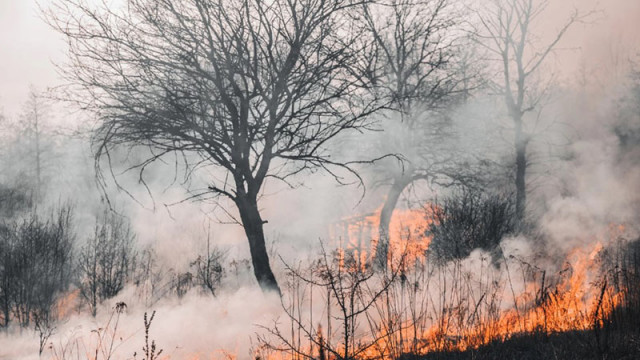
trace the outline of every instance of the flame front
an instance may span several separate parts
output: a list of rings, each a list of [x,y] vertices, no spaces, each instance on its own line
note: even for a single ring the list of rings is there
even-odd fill
[[[358,354],[361,359],[392,359],[406,353],[421,354],[436,351],[464,350],[481,346],[497,340],[505,340],[516,335],[542,332],[548,334],[592,329],[603,325],[603,321],[624,301],[626,289],[608,283],[602,268],[602,255],[620,236],[625,228],[614,225],[596,241],[587,242],[570,250],[560,269],[552,272],[516,256],[505,254],[497,261],[487,253],[476,252],[468,259],[458,260],[443,264],[434,264],[427,255],[431,239],[426,233],[428,222],[423,211],[405,210],[397,212],[392,220],[389,239],[390,253],[405,256],[402,266],[400,279],[383,292],[370,311],[365,314],[360,325],[365,324],[353,332],[360,344],[371,344]],[[342,224],[345,235],[340,252],[340,266],[344,266],[350,271],[365,271],[375,252],[375,240],[367,244],[364,239],[371,238],[378,226],[379,213],[348,219],[352,223]],[[358,263],[357,268],[349,268],[344,261],[346,252],[351,252]],[[330,343],[339,343],[341,332],[335,331],[326,335]],[[316,354],[312,346],[299,346],[300,353]],[[297,358],[290,353],[286,356],[271,353],[267,358]],[[342,344],[334,348],[339,352],[346,347]],[[328,328],[340,329],[335,323]],[[394,266],[390,256],[389,268]]]
[[[558,268],[543,267],[542,260],[536,265],[533,259],[520,256],[505,247],[498,258],[484,251],[473,252],[468,258],[441,263],[430,257],[428,250],[431,239],[427,231],[430,224],[423,210],[402,210],[395,213],[390,225],[388,273],[380,274],[373,270],[371,264],[375,252],[379,213],[347,219],[334,229],[334,234],[341,233],[335,258],[339,270],[367,284],[354,295],[355,303],[373,300],[368,307],[355,307],[350,315],[340,307],[340,299],[327,287],[316,282],[292,281],[284,289],[283,304],[288,304],[285,310],[294,315],[280,336],[287,339],[287,346],[278,347],[276,338],[263,337],[270,346],[263,343],[250,350],[253,358],[276,360],[312,358],[326,360],[342,358],[344,353],[357,354],[356,359],[395,359],[404,354],[418,355],[436,351],[462,351],[523,334],[540,333],[551,334],[561,332],[587,330],[602,327],[608,316],[625,301],[627,289],[609,281],[602,261],[624,232],[624,227],[613,225],[605,232],[585,241],[568,252]],[[227,349],[209,353],[195,353],[180,357],[193,360],[246,358],[247,349]],[[59,304],[61,315],[78,292],[72,293]],[[160,359],[176,358],[166,353]],[[393,277],[387,285],[375,288]],[[345,333],[349,333],[349,340],[345,341]]]

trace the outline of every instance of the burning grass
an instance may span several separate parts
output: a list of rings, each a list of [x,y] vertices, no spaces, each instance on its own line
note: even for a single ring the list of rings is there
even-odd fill
[[[352,359],[484,359],[609,358],[632,358],[639,354],[640,325],[640,241],[630,241],[625,227],[614,225],[563,255],[532,248],[535,244],[520,237],[507,238],[500,243],[498,251],[475,250],[467,257],[438,262],[428,249],[432,239],[425,230],[430,223],[426,212],[406,210],[392,220],[388,263],[386,269],[377,269],[372,265],[376,241],[363,242],[376,227],[375,214],[359,218],[359,223],[347,226],[343,246],[323,251],[315,262],[287,267],[283,278],[282,314],[271,323],[261,322],[251,349],[220,349],[215,352],[184,354],[157,351],[181,345],[160,342],[155,349],[145,320],[145,339],[133,338],[118,329],[116,320],[94,330],[95,337],[85,342],[81,353],[62,345],[49,345],[43,356],[55,359],[85,358],[92,359],[127,359],[132,353],[105,352],[108,343],[133,342],[142,343],[155,359]],[[67,314],[78,297],[76,291],[60,301],[58,314]],[[137,352],[137,358],[148,358],[148,353]],[[120,309],[114,317],[129,316]]]
[[[625,240],[625,227],[612,225],[605,233],[595,235],[596,241],[588,241],[570,251],[562,260],[560,268],[553,268],[558,256],[536,256],[529,243],[517,238],[503,241],[499,248],[500,259],[485,251],[474,251],[468,258],[452,260],[446,263],[431,261],[427,251],[415,251],[415,243],[423,241],[428,249],[429,238],[411,242],[409,229],[405,241],[391,238],[391,244],[408,244],[400,251],[391,252],[387,272],[376,273],[355,249],[339,250],[308,269],[290,269],[296,295],[284,305],[292,330],[290,335],[282,331],[278,323],[268,330],[275,339],[263,338],[264,345],[273,351],[268,357],[315,358],[328,352],[328,359],[391,359],[452,354],[471,355],[498,348],[496,344],[504,344],[505,349],[543,337],[554,350],[554,342],[581,336],[582,342],[570,342],[563,348],[568,351],[572,344],[582,344],[600,357],[633,351],[614,344],[621,333],[637,334],[637,326],[616,314],[637,309],[638,260],[637,243]],[[319,309],[312,310],[304,304],[315,302],[324,304],[323,317],[313,319]],[[317,335],[321,326],[327,330],[321,338]],[[542,352],[532,358],[545,358]]]

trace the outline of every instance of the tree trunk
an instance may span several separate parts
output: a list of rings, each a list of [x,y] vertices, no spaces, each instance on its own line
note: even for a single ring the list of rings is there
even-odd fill
[[[403,174],[395,177],[394,181],[387,195],[380,214],[379,225],[378,231],[379,235],[378,242],[376,248],[375,263],[380,269],[385,269],[387,265],[389,241],[390,237],[389,230],[391,219],[399,198],[404,190],[411,182],[411,172],[408,171]]]
[[[40,139],[38,111],[37,106],[34,110],[35,124],[34,123],[35,129],[35,139],[36,145],[35,143],[36,150],[35,148],[36,156],[36,197],[35,201],[36,205],[40,202],[41,194],[41,189],[42,185],[41,180],[41,158]]]
[[[526,203],[526,185],[525,178],[527,165],[526,156],[526,150],[527,142],[524,134],[522,130],[522,119],[516,119],[515,123],[516,127],[515,136],[516,162],[516,174],[515,178],[516,192],[516,218],[518,222],[521,222],[524,218]]]
[[[249,243],[254,273],[259,284],[264,292],[271,291],[275,291],[280,295],[281,293],[275,277],[270,266],[268,254],[266,247],[263,226],[263,221],[260,215],[257,204],[257,200],[248,196],[244,196],[236,198],[236,202],[246,235]]]

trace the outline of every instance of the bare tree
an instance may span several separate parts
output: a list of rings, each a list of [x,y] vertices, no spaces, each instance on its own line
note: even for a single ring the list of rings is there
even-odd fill
[[[0,304],[3,320],[2,324],[5,328],[13,318],[22,327],[30,326],[33,321],[38,329],[43,330],[50,327],[56,317],[56,304],[60,295],[66,291],[71,281],[72,248],[74,239],[71,211],[71,207],[64,207],[52,213],[51,218],[46,220],[34,213],[23,220],[16,220],[0,231],[0,289]]]
[[[34,196],[36,204],[41,200],[42,192],[42,164],[43,148],[41,140],[42,134],[42,118],[44,117],[45,107],[46,107],[42,97],[33,87],[31,87],[29,93],[27,102],[25,104],[25,111],[23,115],[24,126],[27,132],[29,133],[32,147],[30,150],[33,155],[33,159],[35,178],[35,196]]]
[[[0,184],[0,214],[4,220],[10,219],[19,214],[31,208],[32,204],[32,196],[28,185],[23,182],[18,182],[14,184]],[[0,229],[5,225],[0,222]]]
[[[160,266],[156,252],[150,246],[138,252],[136,257],[134,257],[134,269],[132,283],[136,286],[138,295],[148,307],[157,301],[163,295],[162,291],[162,284],[167,271]]]
[[[533,26],[538,19],[543,17],[549,4],[549,0],[493,0],[480,15],[480,29],[478,33],[479,44],[489,51],[492,60],[499,64],[500,80],[494,84],[499,94],[503,96],[507,111],[514,128],[516,208],[516,218],[521,221],[524,217],[526,205],[526,193],[527,147],[531,139],[532,133],[525,126],[529,115],[539,114],[541,103],[548,88],[548,83],[541,79],[538,73],[542,66],[555,49],[571,26],[587,16],[574,11],[557,31],[551,40],[544,44],[540,44],[539,38],[533,31]]]
[[[189,265],[195,268],[196,283],[204,290],[209,292],[214,296],[216,296],[216,292],[220,285],[225,273],[222,263],[228,253],[216,247],[211,248],[210,237],[208,234],[206,253],[204,256],[200,255]]]
[[[111,298],[118,294],[124,287],[126,283],[133,275],[133,266],[135,262],[135,251],[133,247],[135,236],[124,218],[105,210],[102,216],[96,220],[94,236],[90,238],[80,252],[78,262],[78,268],[80,275],[79,289],[82,296],[87,302],[94,317],[96,315],[97,307],[103,300]]]
[[[392,116],[399,115],[400,123],[384,136],[386,144],[405,158],[405,163],[387,167],[387,176],[383,181],[390,186],[380,213],[379,232],[376,257],[383,266],[388,255],[389,226],[394,210],[401,195],[406,188],[417,181],[426,181],[432,184],[447,184],[462,176],[454,171],[453,156],[455,149],[445,145],[452,135],[450,120],[445,114],[448,107],[456,100],[466,98],[470,86],[471,73],[468,66],[459,72],[458,44],[462,33],[458,23],[459,10],[451,0],[416,1],[412,0],[386,0],[365,6],[366,29],[371,33],[375,47],[375,57],[370,66],[372,76],[382,92],[391,102]]]
[[[48,166],[52,158],[51,153],[55,150],[53,134],[48,128],[46,120],[50,113],[50,105],[41,92],[31,86],[21,113],[17,121],[12,121],[2,125],[3,134],[2,139],[3,145],[0,151],[0,162],[3,169],[3,179],[5,183],[17,182],[22,187],[27,188],[32,201],[31,205],[37,206],[42,200],[45,182],[48,177]]]
[[[283,299],[282,304],[286,319],[291,321],[291,333],[287,333],[276,321],[272,327],[263,327],[269,336],[259,336],[259,340],[265,348],[286,354],[295,359],[317,359],[316,351],[320,359],[333,358],[342,360],[364,358],[366,353],[391,334],[384,332],[374,335],[369,339],[362,335],[366,332],[360,328],[360,321],[365,318],[369,319],[370,313],[383,298],[385,293],[399,277],[404,266],[405,253],[395,259],[390,271],[374,271],[372,264],[361,259],[353,254],[339,250],[329,253],[322,247],[321,257],[305,270],[297,269],[287,266],[288,273],[291,277],[290,290],[291,299],[288,303]],[[305,304],[313,302],[315,292],[315,298],[320,298],[326,305],[326,319],[327,331],[326,338],[322,332],[322,319],[313,320],[313,308],[306,309]],[[331,335],[334,328],[336,337]],[[307,316],[306,310],[311,311]]]
[[[621,105],[618,111],[613,130],[619,141],[620,152],[633,163],[633,159],[637,160],[637,156],[634,157],[640,147],[640,70],[634,68],[628,76],[630,83],[620,101]]]
[[[67,37],[71,56],[65,74],[81,95],[81,105],[97,114],[100,122],[95,133],[96,159],[108,158],[111,150],[117,145],[149,146],[155,153],[136,167],[142,173],[147,165],[170,153],[183,153],[198,157],[190,165],[210,165],[226,174],[196,196],[221,197],[230,199],[237,209],[249,243],[255,276],[263,289],[279,291],[276,279],[271,269],[265,243],[264,223],[257,203],[266,180],[270,178],[286,181],[291,177],[307,170],[321,168],[336,176],[336,168],[349,168],[350,163],[333,161],[327,150],[328,143],[345,130],[367,129],[369,114],[378,108],[366,88],[371,84],[354,70],[361,49],[354,40],[360,35],[352,30],[354,2],[350,0],[299,1],[213,0],[130,0],[119,10],[92,7],[82,0],[61,0],[49,13],[49,23]]]
[[[54,333],[56,329],[50,316],[47,314],[44,316],[41,314],[36,313],[34,316],[34,329],[38,335],[39,341],[39,355],[41,356],[46,346],[49,339]]]
[[[11,314],[12,310],[15,287],[14,281],[17,276],[17,269],[13,265],[13,260],[15,244],[16,242],[13,229],[4,224],[0,231],[0,306],[2,313],[2,327],[7,328],[11,320]]]

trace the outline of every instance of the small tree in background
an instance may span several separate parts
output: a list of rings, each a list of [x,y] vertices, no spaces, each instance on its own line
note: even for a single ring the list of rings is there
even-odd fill
[[[505,236],[515,231],[516,221],[514,204],[510,197],[502,195],[486,193],[475,189],[461,188],[442,200],[432,203],[428,212],[430,218],[428,234],[433,237],[429,247],[429,251],[437,261],[446,262],[450,260],[467,258],[474,249],[480,248],[489,251],[495,250]]]
[[[619,142],[620,153],[633,161],[634,154],[636,155],[635,159],[637,165],[637,154],[640,150],[640,69],[634,69],[629,76],[629,85],[626,92],[620,100],[620,105],[613,130],[618,138]],[[626,156],[628,154],[631,156]]]
[[[134,247],[135,235],[130,228],[128,221],[124,218],[106,210],[102,216],[97,219],[94,234],[80,251],[78,262],[78,270],[80,275],[79,288],[82,296],[89,305],[92,315],[96,316],[97,306],[103,301],[113,297],[121,291],[133,273],[133,265],[135,261],[136,253]]]
[[[507,113],[513,125],[513,142],[515,158],[515,208],[518,221],[524,221],[526,205],[526,171],[530,164],[527,149],[531,141],[544,126],[540,126],[541,111],[549,91],[549,80],[544,78],[540,73],[549,58],[572,25],[582,20],[586,15],[574,11],[563,23],[547,43],[541,44],[534,28],[537,21],[545,17],[545,12],[549,4],[549,0],[493,0],[480,12],[479,29],[477,33],[478,43],[487,50],[489,59],[497,64],[496,80],[492,85],[503,98]]]
[[[190,264],[195,268],[195,277],[196,284],[200,286],[203,290],[210,292],[214,296],[216,296],[216,292],[220,285],[225,273],[225,271],[222,264],[227,254],[223,251],[216,247],[211,248],[209,236],[207,239],[207,247],[205,256],[200,256]]]
[[[16,121],[6,121],[3,125],[0,119],[0,126],[4,133],[0,140],[2,144],[0,148],[0,167],[4,170],[0,176],[0,182],[7,184],[19,183],[21,187],[28,189],[28,194],[31,199],[31,205],[36,206],[40,204],[45,196],[46,186],[52,176],[52,164],[57,153],[55,133],[48,124],[50,119],[51,110],[50,103],[42,92],[31,86],[26,100],[22,107],[22,111]]]
[[[46,220],[36,214],[29,215],[26,219],[14,221],[0,231],[0,306],[3,326],[7,327],[12,319],[24,328],[35,322],[38,328],[44,330],[56,319],[55,305],[61,295],[67,290],[72,278],[72,250],[74,239],[72,224],[72,211],[68,205],[53,212],[50,218]]]
[[[2,184],[0,182],[0,229],[4,226],[7,219],[11,219],[15,216],[28,210],[32,205],[32,197],[28,185],[24,183],[19,183],[10,185]]]

